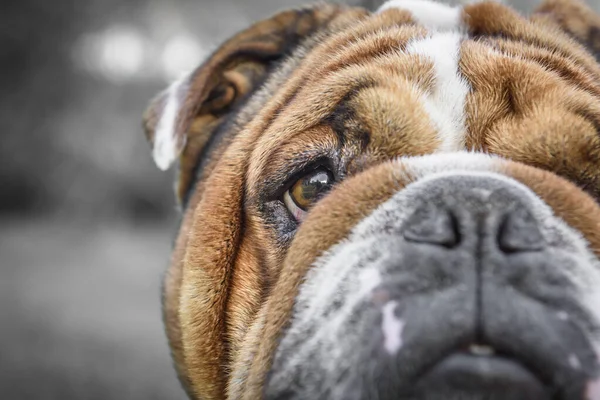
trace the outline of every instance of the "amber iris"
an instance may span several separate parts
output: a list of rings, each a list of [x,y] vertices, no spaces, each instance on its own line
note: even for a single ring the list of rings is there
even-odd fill
[[[291,197],[296,205],[303,210],[307,210],[313,202],[314,202],[329,188],[332,183],[332,178],[330,172],[323,170],[318,170],[309,174],[298,180],[290,190],[289,192]]]

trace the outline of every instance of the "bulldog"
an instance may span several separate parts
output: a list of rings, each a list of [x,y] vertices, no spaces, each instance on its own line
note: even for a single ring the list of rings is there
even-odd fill
[[[454,7],[425,0],[392,0],[375,10],[324,4],[280,13],[253,25],[225,42],[200,66],[153,99],[143,120],[156,164],[162,169],[178,164],[176,191],[183,215],[164,285],[164,321],[176,369],[190,399],[288,399],[599,400],[600,394],[600,67],[595,57],[600,49],[600,16],[576,0],[547,0],[527,18],[499,3],[486,2]]]

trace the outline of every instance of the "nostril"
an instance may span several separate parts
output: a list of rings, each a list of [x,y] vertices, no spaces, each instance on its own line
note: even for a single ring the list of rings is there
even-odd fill
[[[508,213],[500,225],[498,235],[498,243],[501,250],[508,253],[527,251],[536,251],[541,250],[544,246],[544,240],[537,221],[530,211],[523,207],[519,207]]]
[[[457,221],[454,215],[447,209],[428,203],[419,208],[409,219],[404,227],[403,235],[406,240],[411,242],[432,244],[447,247],[452,247],[458,244],[460,240]]]

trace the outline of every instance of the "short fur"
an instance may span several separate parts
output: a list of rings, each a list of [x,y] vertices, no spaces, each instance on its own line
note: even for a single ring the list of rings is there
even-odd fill
[[[529,19],[503,5],[485,2],[452,9],[442,6],[449,18],[426,18],[415,0],[403,9],[403,1],[393,1],[378,13],[351,7],[324,5],[280,13],[255,25],[231,38],[198,69],[155,99],[145,115],[145,129],[158,165],[164,169],[179,159],[177,196],[183,207],[183,217],[164,287],[164,319],[179,377],[191,398],[203,399],[260,399],[282,329],[288,324],[298,289],[306,274],[317,258],[344,239],[360,221],[408,184],[420,178],[419,171],[403,159],[448,151],[469,151],[496,155],[493,170],[527,185],[571,227],[581,233],[596,255],[600,256],[600,209],[595,201],[600,195],[600,68],[594,56],[600,51],[600,17],[576,0],[546,0]],[[313,163],[326,158],[337,173],[340,183],[311,210],[293,237],[275,227],[272,217],[283,210],[273,195],[282,191],[288,179]],[[443,44],[450,44],[444,59],[438,50]]]

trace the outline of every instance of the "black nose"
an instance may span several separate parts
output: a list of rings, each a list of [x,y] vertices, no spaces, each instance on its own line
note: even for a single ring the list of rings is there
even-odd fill
[[[500,249],[506,253],[522,251],[533,251],[540,250],[544,247],[543,238],[538,223],[530,211],[525,206],[521,207],[516,208],[506,214],[498,230],[498,244]]]
[[[405,226],[404,237],[407,241],[419,243],[425,243],[443,246],[449,248],[458,244],[460,240],[460,236],[458,223],[454,215],[447,208],[438,206],[434,204],[428,203],[417,209]]]
[[[438,198],[433,201],[422,204],[410,217],[404,227],[403,236],[409,242],[430,244],[451,248],[459,244],[461,239],[461,226],[469,225],[470,220],[461,225],[460,217],[473,218],[479,212],[480,218],[496,220],[498,223],[493,227],[491,232],[499,249],[505,253],[509,253],[541,250],[544,246],[544,241],[538,222],[530,210],[528,204],[516,197],[502,192],[499,197],[510,198],[506,204],[500,204],[497,208],[491,203],[487,203],[492,207],[482,207],[484,202],[480,201],[479,207],[473,205],[473,198],[467,199],[463,197],[464,202],[452,197],[447,197],[448,203]],[[472,195],[477,196],[480,192],[474,190]],[[492,196],[485,194],[488,198]]]
[[[462,176],[444,178],[416,189],[401,206],[406,208],[404,222],[398,222],[395,233],[404,240],[393,276],[407,264],[414,267],[414,274],[428,277],[418,281],[429,300],[411,308],[404,294],[396,296],[404,299],[402,316],[414,313],[415,317],[407,317],[406,325],[415,328],[413,354],[423,343],[422,354],[429,354],[435,346],[452,336],[452,324],[459,333],[469,324],[472,330],[450,345],[440,345],[441,361],[422,376],[414,398],[447,398],[449,392],[459,398],[477,398],[483,392],[496,393],[494,399],[546,399],[551,390],[543,384],[554,379],[555,370],[570,356],[574,343],[585,343],[580,334],[560,321],[545,303],[567,297],[568,283],[558,266],[566,263],[557,258],[558,251],[548,229],[544,224],[543,203],[532,193],[512,182]],[[391,293],[399,293],[400,284],[395,282],[382,285]],[[485,357],[469,349],[485,348]],[[412,333],[407,329],[403,338],[409,341]],[[403,290],[412,291],[417,284],[411,281],[411,287]],[[567,367],[568,373],[573,375],[578,371]],[[588,356],[587,365],[593,365],[593,359]],[[464,318],[458,325],[453,321]],[[569,394],[566,398],[577,398]]]

